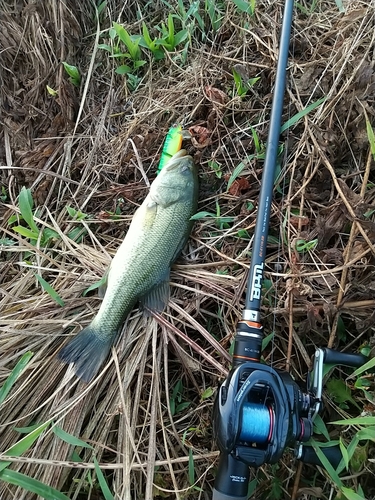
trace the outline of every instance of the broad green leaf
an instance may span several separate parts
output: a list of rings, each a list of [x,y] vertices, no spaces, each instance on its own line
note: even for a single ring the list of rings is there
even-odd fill
[[[31,432],[6,451],[5,450],[5,455],[14,456],[19,456],[29,449],[36,440],[49,425],[50,421],[42,424],[36,429]],[[0,462],[0,471],[4,470],[11,462]]]
[[[178,413],[186,409],[190,406],[190,402],[185,402],[178,404],[176,408],[176,413]]]
[[[267,347],[269,343],[273,340],[274,336],[274,332],[271,332],[271,333],[263,338],[262,343],[262,352]]]
[[[147,63],[147,61],[145,60],[139,60],[135,61],[133,65],[135,69],[139,69],[137,68],[141,67]]]
[[[209,387],[203,391],[201,395],[201,399],[204,400],[210,398],[214,393],[214,389],[211,387]]]
[[[16,232],[20,234],[20,235],[30,239],[31,240],[37,240],[39,235],[39,232],[35,232],[25,227],[21,226],[14,226],[12,229]]]
[[[350,489],[343,486],[340,489],[344,496],[349,500],[365,500],[367,499],[363,496],[358,494],[351,489]]]
[[[115,71],[116,73],[121,75],[123,74],[127,74],[131,73],[132,69],[127,65],[122,65],[118,67],[117,67]]]
[[[175,36],[174,42],[175,46],[177,46],[187,39],[188,35],[188,30],[180,30],[182,31],[178,32]]]
[[[55,90],[48,85],[46,85],[47,92],[52,96],[55,97],[58,95],[58,91]]]
[[[356,436],[358,440],[370,440],[375,442],[375,428],[364,428],[357,432]]]
[[[4,385],[0,389],[0,406],[6,398],[15,383],[21,374],[28,364],[34,352],[28,351],[21,357],[5,381]]]
[[[115,500],[115,499],[109,488],[105,478],[103,474],[95,457],[94,458],[95,470],[96,472],[99,484],[105,499],[106,500]]]
[[[138,49],[139,41],[139,36],[137,40],[133,41],[131,37],[125,28],[119,24],[115,22],[113,22],[113,28],[120,39],[123,42],[130,54],[130,57],[134,60],[136,60],[139,53],[139,47]]]
[[[280,134],[281,133],[285,131],[289,128],[296,124],[299,120],[305,116],[310,112],[315,109],[320,105],[326,100],[326,97],[324,97],[311,104],[302,110],[285,122],[282,126],[280,130]]]
[[[38,274],[34,274],[44,290],[48,293],[55,302],[62,307],[64,307],[64,302],[60,296],[49,284],[46,280]]]
[[[57,490],[37,480],[19,472],[9,469],[5,469],[0,472],[0,480],[20,487],[27,491],[34,493],[38,495],[47,500],[69,500],[69,497]]]
[[[27,189],[23,186],[19,195],[19,206],[21,214],[24,220],[25,220],[29,227],[34,233],[38,234],[39,231],[36,225],[32,211],[33,205],[33,201],[30,189]]]
[[[352,397],[350,389],[343,380],[335,378],[331,378],[326,384],[328,391],[333,399],[340,405],[346,402],[350,402],[355,405],[358,406]]]
[[[111,53],[112,53],[112,47],[107,44],[98,44],[97,48],[98,47],[100,49],[105,50]]]
[[[0,245],[7,246],[12,246],[16,244],[17,243],[16,241],[9,238],[3,238],[1,239],[0,240]]]
[[[330,437],[327,429],[325,424],[323,420],[319,414],[318,413],[315,417],[314,422],[314,429],[316,433],[321,434],[328,440],[326,441],[330,441]]]
[[[75,85],[79,85],[81,79],[79,71],[77,67],[73,65],[71,65],[64,61],[62,63],[65,69],[65,70],[70,77],[73,84]]]
[[[239,11],[252,15],[253,13],[252,5],[248,1],[244,0],[233,0],[233,2],[239,10]]]
[[[92,449],[93,449],[93,447],[84,441],[70,434],[65,431],[60,427],[56,425],[55,424],[52,428],[54,434],[67,443],[71,445],[76,446]]]
[[[60,237],[58,233],[56,231],[49,228],[45,228],[42,232],[41,243],[42,246],[47,246],[48,242],[52,239],[59,239]]]

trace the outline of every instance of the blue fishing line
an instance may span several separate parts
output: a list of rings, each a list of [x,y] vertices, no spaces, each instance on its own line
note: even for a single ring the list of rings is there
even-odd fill
[[[242,413],[242,422],[240,440],[253,443],[264,443],[268,441],[273,427],[273,410],[266,406],[254,403],[244,403]]]

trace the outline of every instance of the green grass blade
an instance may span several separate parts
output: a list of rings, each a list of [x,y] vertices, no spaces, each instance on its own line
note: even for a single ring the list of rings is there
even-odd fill
[[[36,494],[47,500],[69,500],[69,497],[57,490],[39,481],[19,472],[7,469],[0,472],[0,480],[20,487],[28,491]]]
[[[323,453],[318,444],[318,443],[311,439],[311,443],[314,449],[314,450],[323,466],[327,471],[331,478],[335,483],[338,487],[342,487],[342,482],[337,473],[329,461]]]
[[[233,183],[239,175],[240,175],[247,165],[247,161],[248,162],[258,156],[253,154],[246,157],[246,163],[244,162],[239,163],[235,168],[232,174],[229,179],[227,187],[228,192],[230,188]]]
[[[372,129],[371,124],[366,115],[366,124],[367,134],[370,145],[371,153],[373,157],[374,161],[375,159],[375,136],[373,128]]]
[[[299,112],[288,120],[281,126],[280,133],[284,132],[285,131],[289,128],[296,124],[299,120],[305,116],[320,105],[326,100],[326,97],[324,97],[311,104]]]
[[[93,447],[84,441],[70,434],[65,431],[60,427],[56,425],[52,427],[52,429],[56,436],[57,436],[64,441],[69,444],[75,446],[83,447],[91,449],[93,449]]]
[[[29,229],[23,226],[16,226],[12,227],[13,230],[22,236],[23,236],[30,239],[31,240],[37,240],[38,238],[39,233]]]
[[[368,416],[366,417],[361,417],[353,418],[331,422],[330,423],[337,425],[346,425],[344,426],[351,425],[369,425],[374,426],[375,424],[375,417]]]
[[[353,372],[350,378],[355,377],[371,369],[375,366],[375,358],[373,358]]]
[[[31,432],[39,427],[41,424],[38,423],[36,424],[25,427],[14,427],[13,430],[22,434],[26,434]]]
[[[106,500],[115,500],[114,497],[109,488],[105,478],[103,474],[95,457],[94,458],[95,470],[97,475],[98,481],[105,499]]]
[[[19,206],[21,214],[23,218],[26,222],[31,230],[38,235],[39,231],[35,223],[34,218],[32,211],[33,205],[33,201],[30,190],[22,187],[21,191],[19,195]]]
[[[344,487],[343,488],[342,486],[341,491],[348,500],[365,500],[365,497],[356,493],[351,489]]]
[[[189,461],[188,472],[189,482],[191,486],[193,486],[195,481],[194,461],[193,456],[192,450],[190,447],[189,450]]]
[[[36,277],[39,282],[44,290],[48,293],[55,302],[62,307],[65,305],[64,302],[60,296],[49,284],[46,280],[39,275],[35,274]]]
[[[0,389],[0,406],[6,398],[15,383],[23,371],[26,367],[30,360],[33,355],[33,352],[29,351],[22,356],[15,366],[6,380],[4,384]]]
[[[5,455],[14,456],[19,456],[29,449],[36,440],[48,426],[51,422],[47,422],[42,424],[36,429],[23,438],[10,448],[5,451]],[[4,470],[12,462],[8,462],[2,461],[4,462],[0,462],[0,471]]]

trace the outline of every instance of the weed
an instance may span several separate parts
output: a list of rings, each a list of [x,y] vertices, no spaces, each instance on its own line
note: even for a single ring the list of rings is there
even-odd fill
[[[374,131],[369,120],[367,116],[367,114],[365,114],[366,124],[366,129],[369,142],[370,146],[371,153],[373,157],[374,161],[375,159],[375,136]]]
[[[51,424],[52,430],[57,437],[71,445],[91,449],[92,451],[92,446],[78,438],[68,433],[56,425],[49,421],[24,428],[15,428],[15,430],[21,433],[27,434],[2,454],[12,456],[20,456],[29,450],[35,442]],[[67,496],[61,492],[37,480],[22,473],[8,469],[12,462],[4,460],[0,462],[0,480],[17,486],[29,492],[34,493],[48,500],[70,500]],[[27,352],[21,357],[0,389],[0,406],[5,399],[22,373],[29,363],[33,355],[33,352]],[[109,489],[98,463],[94,456],[94,464],[99,484],[105,500],[115,500]]]
[[[234,69],[233,68],[232,72],[235,84],[236,90],[237,95],[240,97],[245,97],[249,89],[255,85],[257,81],[259,81],[260,77],[251,78],[246,80],[244,80],[242,76]]]
[[[35,276],[42,287],[50,296],[56,303],[62,307],[64,307],[64,302],[60,296],[50,284],[41,276],[37,274]]]
[[[222,168],[220,164],[214,160],[210,160],[209,162],[208,160],[208,165],[215,173],[217,178],[221,179],[222,177]]]
[[[297,239],[295,246],[296,251],[299,253],[303,253],[311,251],[315,249],[318,243],[318,239],[314,239],[309,241],[307,241],[303,239]]]
[[[256,4],[256,0],[248,0],[250,1],[244,0],[232,0],[233,2],[236,6],[239,12],[248,14],[252,16],[254,15],[255,11]]]
[[[172,394],[170,398],[170,402],[171,414],[174,415],[182,411],[187,408],[190,404],[190,403],[191,402],[183,401],[183,395],[184,389],[183,385],[182,380],[179,380],[176,384],[173,390]]]
[[[0,389],[0,406],[6,398],[8,394],[11,390],[13,386],[16,382],[29,363],[29,362],[33,355],[32,351],[28,351],[22,356],[15,366],[6,380],[4,384]]]
[[[199,212],[191,217],[191,220],[197,220],[205,218],[214,218],[215,220],[215,224],[217,228],[221,230],[230,228],[229,224],[233,222],[235,219],[235,217],[227,216],[221,216],[221,211],[220,206],[218,202],[216,202],[216,214],[211,212],[205,211]]]
[[[140,39],[140,43],[139,41],[140,46],[141,46],[150,50],[156,62],[164,58],[164,52],[160,47],[160,45],[157,38],[153,39],[151,37],[148,29],[145,23],[143,21],[142,28],[142,32],[143,36]]]
[[[166,50],[171,52],[175,50],[178,45],[184,41],[185,41],[188,36],[188,29],[183,29],[178,32],[176,32],[175,28],[173,15],[170,13],[168,16],[167,24],[161,22],[161,27],[158,28],[161,34],[161,38],[158,43],[167,49]]]
[[[30,190],[24,187],[20,191],[18,202],[19,202],[20,215],[13,215],[8,220],[8,224],[11,225],[18,220],[23,222],[28,226],[18,225],[12,227],[13,231],[29,239],[31,244],[35,246],[38,241],[41,248],[47,247],[49,242],[53,239],[59,237],[57,232],[49,228],[39,229],[34,219],[36,214],[33,211],[34,202]]]
[[[80,86],[81,78],[78,68],[76,66],[68,64],[67,62],[62,62],[63,65],[66,72],[69,76],[69,80],[74,86],[78,87]]]
[[[57,97],[58,96],[58,92],[59,91],[55,90],[48,85],[46,85],[46,87],[48,94],[49,94],[53,97]]]

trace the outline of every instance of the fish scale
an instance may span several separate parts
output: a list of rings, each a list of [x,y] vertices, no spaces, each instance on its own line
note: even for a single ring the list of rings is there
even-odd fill
[[[67,363],[74,363],[75,374],[85,381],[89,381],[98,371],[108,354],[121,328],[122,324],[136,303],[140,301],[146,311],[162,312],[169,298],[169,281],[170,267],[186,243],[192,227],[191,217],[197,211],[198,183],[197,171],[191,156],[187,155],[185,150],[181,150],[167,163],[152,184],[149,193],[143,203],[137,210],[124,240],[113,259],[108,273],[106,293],[97,314],[91,323],[60,351],[58,358]]]

